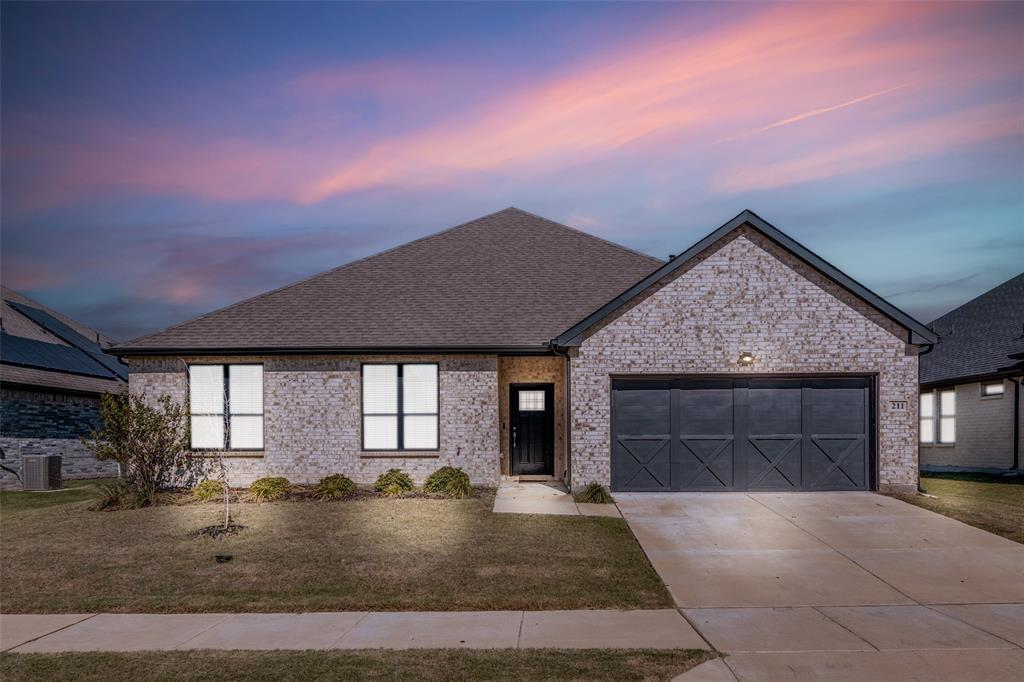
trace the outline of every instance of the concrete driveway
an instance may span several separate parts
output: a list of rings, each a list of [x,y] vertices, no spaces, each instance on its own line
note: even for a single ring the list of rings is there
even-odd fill
[[[1024,546],[895,499],[870,493],[672,493],[668,494],[617,494],[617,505],[686,618],[718,650],[727,653],[722,679],[758,680],[843,679],[933,679],[1017,679],[1024,662]]]

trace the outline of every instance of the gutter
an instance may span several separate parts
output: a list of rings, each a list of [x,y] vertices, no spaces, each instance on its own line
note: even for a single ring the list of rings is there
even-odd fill
[[[358,355],[461,354],[550,355],[554,352],[545,344],[533,346],[485,346],[481,345],[449,346],[333,347],[254,347],[242,348],[220,347],[192,348],[164,348],[156,347],[148,348],[114,347],[107,349],[107,353],[121,357],[160,356],[185,357],[215,355],[240,356],[269,355]]]
[[[564,384],[564,397],[563,401],[565,406],[564,425],[564,468],[563,481],[571,494],[572,489],[571,470],[572,470],[571,445],[571,382],[570,357],[567,350],[561,350],[552,339],[548,344],[548,349],[557,356],[564,358],[565,379]]]

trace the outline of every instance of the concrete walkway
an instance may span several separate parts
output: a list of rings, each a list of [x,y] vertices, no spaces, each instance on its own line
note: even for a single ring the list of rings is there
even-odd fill
[[[511,480],[502,480],[496,494],[493,512],[500,513],[601,516],[620,517],[620,513],[614,504],[602,504],[576,503],[573,497],[560,484],[552,482],[519,482]]]
[[[0,615],[0,649],[17,653],[215,649],[259,650],[451,648],[710,648],[678,611],[669,609],[634,611],[596,610],[567,611],[413,612],[353,612],[282,614],[138,614]]]
[[[677,493],[616,495],[619,508],[685,617],[726,658],[685,673],[680,680],[1020,680],[1024,665],[1024,546],[892,498],[870,493]]]

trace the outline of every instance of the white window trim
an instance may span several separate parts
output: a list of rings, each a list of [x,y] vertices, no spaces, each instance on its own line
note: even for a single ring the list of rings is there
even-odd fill
[[[956,404],[957,400],[955,386],[954,388],[936,390],[936,405],[937,443],[941,445],[956,445],[956,419],[957,415]],[[953,427],[953,438],[947,441],[942,439],[942,422],[947,419],[952,419]],[[941,397],[946,393],[951,393],[953,397],[953,409],[951,413],[944,412],[944,402]]]
[[[994,399],[1003,398],[1006,392],[1005,389],[1005,383],[1002,379],[998,381],[981,382],[981,397],[984,399]],[[986,389],[997,385],[999,388],[998,392],[988,393]]]
[[[191,368],[201,366],[218,366],[222,368],[223,374],[223,396],[222,411],[214,413],[194,413],[190,403],[189,410],[190,429],[192,417],[215,416],[223,418],[223,431],[221,447],[217,448],[203,447],[192,447],[190,441],[190,452],[217,452],[222,451],[245,452],[263,452],[265,448],[265,431],[263,434],[261,446],[257,448],[253,447],[235,448],[231,446],[231,416],[250,417],[258,416],[264,421],[265,413],[265,372],[262,372],[263,363],[195,363],[189,365],[188,379],[189,383],[189,394],[191,389]],[[264,398],[261,402],[261,411],[257,413],[242,413],[232,414],[230,404],[230,368],[234,366],[259,366],[261,370],[261,378],[263,382],[263,394]]]
[[[935,425],[936,421],[935,406],[935,398],[933,390],[920,393],[919,397],[918,412],[919,428],[920,432],[919,437],[919,445],[935,445]],[[931,416],[924,416],[922,407],[922,403],[925,396],[931,397],[932,405]],[[927,419],[930,425],[926,428],[924,423]]]

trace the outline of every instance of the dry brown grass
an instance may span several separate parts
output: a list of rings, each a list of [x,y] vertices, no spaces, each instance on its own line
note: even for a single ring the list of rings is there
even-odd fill
[[[87,512],[87,502],[19,510],[7,505],[0,516],[3,550],[0,560],[0,595],[4,612],[136,612],[545,609],[672,607],[671,599],[622,519],[491,514],[491,497],[458,500],[410,499],[363,499],[341,502],[292,501],[234,505],[233,520],[246,528],[236,535],[218,539],[189,537],[189,532],[218,522],[223,509],[217,504],[180,505],[111,512]],[[216,563],[215,555],[233,555],[228,563]]]
[[[697,664],[715,656],[712,652],[697,650],[435,650],[406,651],[309,651],[301,652],[231,651],[59,654],[6,654],[0,662],[0,678],[11,682],[43,679],[70,682],[121,680],[169,680],[210,682],[220,680],[421,680],[430,682],[478,680],[575,680],[612,681],[669,680]]]
[[[921,476],[921,486],[928,495],[894,495],[899,499],[947,516],[1020,543],[1024,543],[1024,478],[1010,478],[980,475],[941,475],[937,476]]]

